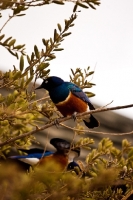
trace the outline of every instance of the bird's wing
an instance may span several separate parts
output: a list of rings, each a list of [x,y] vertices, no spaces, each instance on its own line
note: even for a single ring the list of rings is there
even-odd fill
[[[43,156],[43,153],[35,153],[31,154],[31,153],[27,155],[23,155],[11,156],[8,158],[12,159],[19,160],[32,166],[33,166],[37,164],[41,158],[52,155],[54,153],[52,152],[48,151],[50,152],[45,152]]]
[[[89,99],[85,93],[83,92],[81,88],[80,88],[76,85],[72,83],[68,82],[66,82],[70,91],[73,92],[71,93],[81,99],[87,103],[88,103],[88,104],[90,108],[90,110],[94,110],[95,109],[93,105],[91,103]]]
[[[40,153],[41,154],[42,153],[43,154],[44,153],[44,149],[36,148],[33,148],[29,149],[17,149],[23,152],[28,154],[29,156],[29,154]],[[45,153],[48,152],[50,152],[46,150]]]
[[[43,155],[43,157],[48,156],[54,153],[52,152],[48,151],[50,152],[45,152],[44,154],[42,153],[32,153],[31,155],[31,153],[27,155],[22,155],[10,156],[9,158],[13,159],[17,159],[28,158],[34,158],[41,159],[42,157]]]

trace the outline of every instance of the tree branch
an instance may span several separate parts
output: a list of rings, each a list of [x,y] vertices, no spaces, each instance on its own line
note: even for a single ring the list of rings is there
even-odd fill
[[[133,134],[133,131],[121,133],[114,133],[108,132],[94,131],[90,129],[89,130],[85,129],[81,130],[74,128],[71,127],[64,124],[60,123],[60,125],[71,130],[79,132],[91,133],[98,134],[102,135],[100,134],[105,135],[118,136],[119,135],[120,136]]]
[[[35,133],[46,129],[56,124],[55,123],[54,121],[41,127],[36,127],[36,129],[32,131],[26,133],[22,135],[12,138],[9,139],[4,142],[2,142],[0,143],[0,147],[1,147],[8,144],[13,142],[24,137],[26,137],[30,135],[35,134]],[[95,110],[91,110],[91,111],[78,114],[77,113],[77,117],[81,117],[89,114],[95,113],[108,111],[112,110],[116,110],[121,109],[133,107],[133,104],[128,104],[130,105],[119,106],[107,108],[99,108]],[[59,118],[58,121],[60,123],[68,120],[72,118],[72,116],[68,116],[68,117]]]

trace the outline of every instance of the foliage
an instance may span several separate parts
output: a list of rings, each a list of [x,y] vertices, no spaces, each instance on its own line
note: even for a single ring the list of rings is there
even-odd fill
[[[82,172],[78,171],[78,175],[76,175],[75,171],[61,172],[59,166],[54,163],[48,163],[41,167],[38,166],[31,170],[27,174],[23,172],[18,168],[14,165],[10,165],[6,166],[4,164],[0,166],[0,178],[1,176],[0,192],[4,200],[9,198],[14,200],[21,199],[19,200],[32,199],[37,199],[41,200],[46,199],[53,200],[51,199],[70,200],[83,200],[87,199],[104,200],[113,199],[120,200],[124,197],[124,193],[127,189],[128,194],[132,189],[133,163],[133,148],[127,140],[123,140],[122,145],[122,149],[120,150],[114,147],[112,142],[108,139],[104,139],[98,144],[98,148],[94,149],[88,153],[85,164],[81,163],[82,165]]]
[[[44,47],[41,51],[35,44],[31,55],[27,55],[25,51],[25,44],[16,44],[16,40],[11,37],[7,38],[3,32],[5,25],[13,18],[25,15],[26,10],[33,6],[42,6],[49,3],[64,4],[64,1],[55,0],[53,1],[25,1],[3,0],[0,2],[1,18],[2,16],[2,11],[8,9],[12,10],[12,14],[1,28],[0,31],[0,46],[6,49],[19,60],[19,68],[15,66],[13,69],[6,72],[0,72],[0,88],[8,91],[6,95],[0,93],[0,156],[6,158],[7,155],[12,147],[19,148],[21,147],[26,148],[30,146],[33,140],[37,140],[33,137],[33,133],[37,132],[42,128],[41,126],[43,123],[43,129],[47,129],[47,124],[60,115],[47,95],[42,99],[37,100],[35,92],[34,92],[36,80],[39,78],[44,78],[50,75],[50,61],[56,58],[55,53],[64,49],[60,47],[64,39],[72,33],[68,30],[72,28],[77,17],[76,11],[78,6],[85,8],[89,7],[93,9],[100,4],[99,0],[95,0],[75,1],[73,12],[69,19],[65,20],[63,28],[58,22],[57,27],[54,31],[53,36],[48,39],[42,39]],[[0,192],[2,199],[23,199],[34,199],[39,200],[43,199],[78,200],[87,200],[122,199],[125,191],[128,192],[132,190],[133,148],[127,140],[123,140],[121,150],[114,147],[112,142],[108,139],[103,139],[98,145],[96,149],[91,150],[90,145],[95,142],[89,138],[80,138],[80,139],[75,146],[85,148],[89,151],[85,162],[78,161],[82,171],[75,169],[75,171],[67,172],[66,171],[60,172],[59,167],[52,163],[47,163],[43,168],[39,167],[30,170],[27,174],[22,172],[16,165],[8,163],[0,163]],[[94,72],[89,67],[83,71],[79,67],[75,71],[71,69],[70,81],[74,82],[82,88],[91,88],[94,84],[87,80]],[[76,129],[75,134],[84,134],[84,128],[81,124],[79,119]],[[95,95],[90,92],[85,93],[90,97]],[[124,186],[126,191],[122,190],[118,185]],[[25,62],[28,62],[28,66],[26,66]]]

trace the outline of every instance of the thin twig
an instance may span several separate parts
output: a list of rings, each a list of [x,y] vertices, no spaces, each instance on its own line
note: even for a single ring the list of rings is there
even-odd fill
[[[117,133],[103,132],[96,131],[88,130],[85,129],[81,130],[74,128],[71,127],[64,124],[60,123],[60,125],[71,130],[79,132],[92,133],[97,134],[110,135],[115,136],[119,135],[120,136],[133,134],[133,131],[129,132],[121,133]]]
[[[48,131],[46,139],[46,143],[45,144],[43,153],[41,157],[41,158],[37,164],[38,165],[39,165],[43,158],[46,151],[49,140],[48,142],[49,132],[50,131]]]
[[[120,200],[126,200],[133,194],[133,190],[132,190],[125,195],[127,196],[125,196]]]
[[[105,108],[106,107],[112,103],[113,103],[113,99],[112,101],[104,106],[100,107],[102,108]]]
[[[34,103],[41,102],[39,101],[45,100],[51,98],[48,96],[41,98],[30,103],[28,104],[30,105]]]
[[[0,30],[0,34],[1,32],[6,25],[14,16],[13,14],[11,17],[10,15],[7,21],[6,21]]]
[[[8,85],[14,82],[14,80],[11,81],[1,86],[0,85],[0,89],[7,86]]]

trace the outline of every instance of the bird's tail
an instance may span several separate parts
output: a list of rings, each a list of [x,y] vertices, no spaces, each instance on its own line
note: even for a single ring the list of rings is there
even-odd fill
[[[85,124],[88,128],[92,128],[97,127],[101,124],[99,122],[96,118],[95,119],[93,115],[90,115],[89,121],[85,120],[83,120]]]

